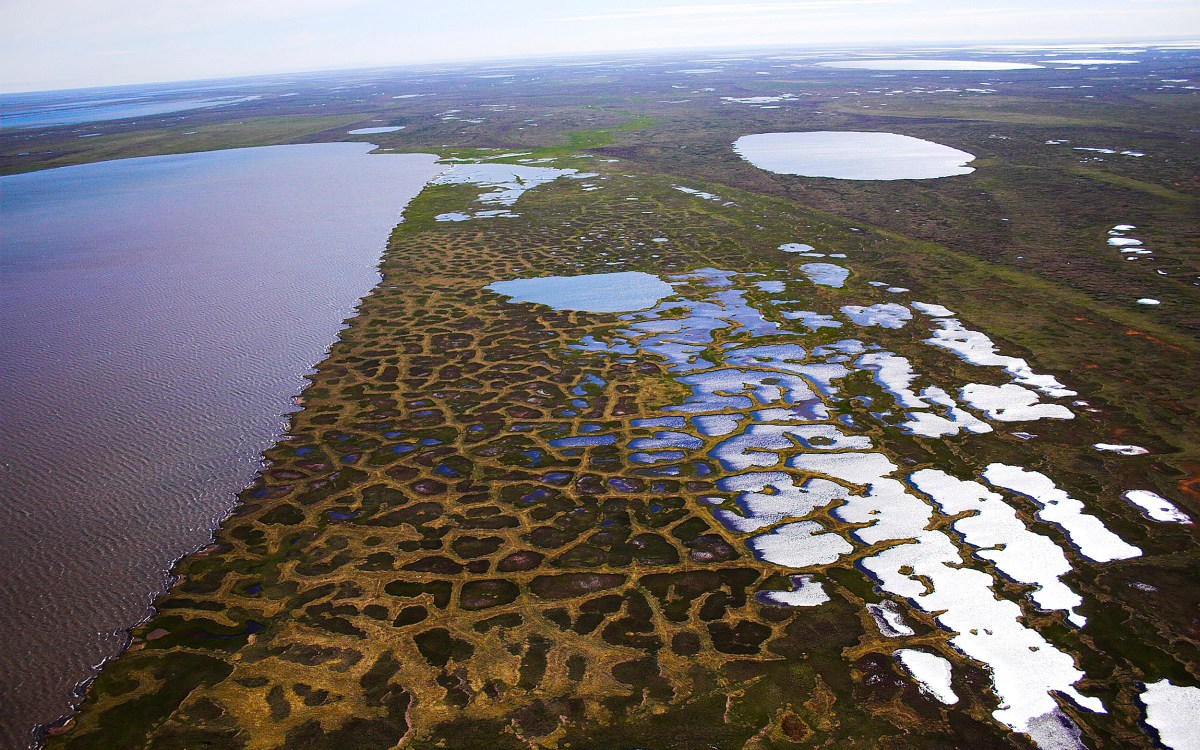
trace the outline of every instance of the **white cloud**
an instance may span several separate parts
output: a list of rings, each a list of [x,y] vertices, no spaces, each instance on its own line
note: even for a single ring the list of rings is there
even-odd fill
[[[0,90],[13,91],[457,60],[536,57],[639,50],[726,49],[749,45],[784,47],[901,45],[992,42],[1027,43],[1038,40],[1102,42],[1175,38],[1200,35],[1200,3],[1159,0],[1134,4],[1131,0],[1086,0],[1054,3],[1043,0],[991,0],[966,4],[959,0],[615,0],[439,0],[435,3],[395,0],[0,0]]]
[[[0,3],[0,23],[4,38],[25,37],[38,34],[58,35],[64,32],[91,35],[118,34],[125,38],[131,38],[193,32],[212,28],[273,21],[341,12],[376,0],[203,0],[46,0],[42,2],[19,1]]]
[[[766,13],[776,18],[781,14],[794,14],[817,10],[843,9],[868,5],[891,5],[906,4],[911,0],[809,0],[800,2],[776,2],[729,4],[664,6],[614,11],[596,14],[566,17],[565,21],[600,21],[715,16],[758,16]]]

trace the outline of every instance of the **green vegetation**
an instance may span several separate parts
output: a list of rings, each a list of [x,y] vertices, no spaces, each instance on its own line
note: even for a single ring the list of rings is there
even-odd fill
[[[613,144],[617,135],[623,133],[651,128],[658,122],[659,118],[642,115],[637,115],[632,119],[612,127],[573,131],[567,132],[567,142],[569,147],[573,149],[586,149],[597,148]]]
[[[1077,167],[1070,170],[1075,173],[1097,182],[1146,193],[1156,198],[1172,204],[1180,204],[1179,209],[1183,211],[1194,211],[1196,206],[1196,198],[1165,186],[1121,175],[1116,175],[1092,168]]]

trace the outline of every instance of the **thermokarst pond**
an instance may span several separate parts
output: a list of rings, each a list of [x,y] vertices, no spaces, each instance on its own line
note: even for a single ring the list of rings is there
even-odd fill
[[[568,277],[548,277],[532,279],[517,279],[492,283],[487,289],[510,298],[514,302],[523,302],[547,305],[555,309],[565,309],[604,313],[644,310],[654,306],[662,299],[673,294],[673,288],[656,276],[641,272],[619,272]]]

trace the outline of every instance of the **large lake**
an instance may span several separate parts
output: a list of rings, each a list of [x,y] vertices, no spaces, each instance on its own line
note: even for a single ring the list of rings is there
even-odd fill
[[[3,195],[0,306],[0,597],[0,747],[23,747],[34,724],[51,721],[68,710],[73,687],[123,646],[123,631],[147,615],[153,598],[164,590],[171,561],[207,543],[216,524],[257,471],[260,453],[282,433],[306,374],[322,358],[360,298],[378,282],[377,262],[403,207],[440,169],[432,155],[369,155],[371,144],[336,143],[256,148],[105,162],[0,178]]]

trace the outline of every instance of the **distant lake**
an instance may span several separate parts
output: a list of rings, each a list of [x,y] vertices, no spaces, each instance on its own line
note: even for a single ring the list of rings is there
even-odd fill
[[[972,60],[938,60],[899,58],[897,59],[874,59],[822,62],[817,63],[818,66],[843,69],[896,71],[1004,71],[1038,69],[1041,65],[1015,62]]]
[[[755,166],[771,172],[809,177],[823,177],[852,180],[879,180],[924,179],[969,174],[975,169],[966,165],[975,158],[972,154],[941,144],[895,133],[844,131],[814,131],[766,133],[742,136],[734,144],[734,151]]]
[[[0,123],[0,129],[48,127],[151,116],[175,112],[223,106],[258,99],[258,96],[227,96],[223,97],[160,100],[144,101],[141,96],[122,99],[110,99],[29,106],[22,106],[10,98],[6,101]]]
[[[370,143],[334,143],[269,147],[111,161],[0,178],[3,235],[0,251],[0,488],[0,634],[0,747],[24,747],[32,727],[67,712],[71,688],[122,647],[123,631],[147,615],[173,560],[207,543],[216,524],[257,471],[260,453],[282,434],[306,374],[324,355],[358,302],[378,281],[377,262],[402,209],[440,169],[432,155],[369,155]]]
[[[359,135],[376,134],[394,132],[403,129],[405,126],[383,126],[379,127],[366,127],[347,131],[347,134],[354,135]]]

